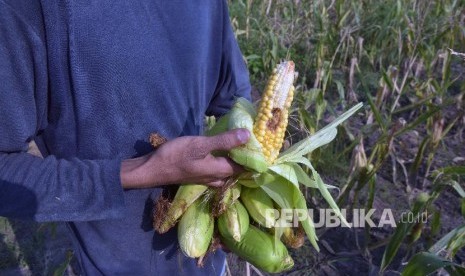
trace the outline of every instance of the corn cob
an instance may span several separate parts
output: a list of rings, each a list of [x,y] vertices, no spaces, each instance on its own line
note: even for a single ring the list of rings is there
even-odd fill
[[[213,217],[211,213],[211,209],[208,202],[204,201],[200,198],[191,205],[186,211],[179,222],[178,229],[178,238],[181,251],[186,255],[193,258],[197,258],[205,255],[210,245],[211,240],[212,240],[214,225]]]
[[[244,206],[237,200],[233,205],[228,208],[223,214],[218,217],[217,222],[219,232],[223,237],[233,239],[237,241],[241,241],[242,237],[247,231],[249,227],[249,216]]]
[[[245,234],[240,242],[221,236],[222,242],[234,253],[256,267],[269,273],[278,273],[290,269],[294,264],[294,263],[283,243],[279,239],[275,239],[273,236],[258,229],[257,227],[250,225],[248,230]]]
[[[261,145],[266,159],[269,164],[273,164],[277,157],[282,146],[288,122],[289,109],[293,99],[295,89],[293,84],[297,74],[294,72],[294,63],[291,61],[286,61],[279,64],[269,79],[267,87],[262,96],[257,116],[255,120],[253,132]]]
[[[196,201],[207,189],[208,187],[204,185],[189,184],[180,186],[172,202],[170,203],[165,200],[159,200],[156,205],[153,223],[154,228],[157,232],[161,234],[166,232],[174,226],[178,220],[192,203]]]
[[[267,193],[260,188],[248,188],[244,186],[242,189],[240,198],[242,202],[246,208],[250,216],[256,222],[261,226],[268,228],[274,227],[276,219],[269,215],[275,215],[266,210],[274,209],[274,205],[273,201]]]

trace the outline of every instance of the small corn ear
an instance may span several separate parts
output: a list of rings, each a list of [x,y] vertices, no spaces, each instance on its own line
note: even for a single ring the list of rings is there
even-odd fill
[[[236,183],[237,184],[235,184],[231,187],[230,188],[232,192],[232,197],[233,203],[237,201],[240,196],[242,188],[242,186]]]
[[[153,222],[154,229],[161,234],[166,232],[173,227],[189,206],[205,193],[209,186],[203,185],[191,184],[187,184],[179,187],[177,192],[172,202],[164,203],[163,200],[159,200],[156,205],[155,216]]]
[[[232,184],[234,185],[228,187],[224,190],[220,188],[217,189],[215,193],[215,197],[214,201],[213,212],[214,217],[216,217],[222,214],[223,213],[231,206],[236,202],[240,195],[241,189],[241,185],[236,184]]]
[[[192,258],[197,258],[203,256],[207,251],[210,245],[212,239],[214,226],[214,222],[209,203],[200,199],[193,203],[186,211],[179,222],[178,229],[178,238],[181,251],[186,255]]]
[[[248,230],[245,234],[240,242],[238,242],[232,239],[221,237],[221,241],[234,253],[254,266],[269,273],[277,273],[285,271],[293,267],[294,262],[283,243],[279,240],[274,238],[275,237],[258,229],[257,227],[250,225]]]
[[[240,242],[242,238],[247,231],[249,227],[249,216],[244,206],[237,200],[233,205],[228,208],[223,214],[219,216],[217,221],[218,227],[219,232],[223,237],[233,239]]]
[[[269,195],[264,191],[260,188],[253,188],[243,187],[242,190],[240,199],[246,208],[249,214],[253,219],[256,222],[261,226],[268,228],[274,227],[276,220],[274,216],[274,212],[270,212],[270,210],[274,210],[274,205],[273,201]]]

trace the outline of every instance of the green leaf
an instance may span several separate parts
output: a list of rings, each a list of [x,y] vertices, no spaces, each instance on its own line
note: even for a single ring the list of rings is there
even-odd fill
[[[452,266],[446,266],[444,269],[450,274],[448,275],[455,276],[461,276],[465,275],[465,268],[461,266],[457,265],[459,264],[455,264]]]
[[[461,203],[461,213],[464,218],[465,218],[465,198],[462,198]]]
[[[452,257],[457,253],[456,252],[465,246],[465,224],[454,229],[444,236],[431,247],[428,251],[431,253],[437,254],[447,249]]]
[[[449,244],[457,235],[461,233],[465,233],[465,224],[454,229],[448,233],[438,241],[432,246],[430,248],[428,251],[431,253],[437,254],[442,251],[446,249],[449,245]]]
[[[252,54],[245,57],[245,59],[249,61],[251,60],[260,59],[261,57],[255,54]]]
[[[458,182],[454,181],[452,181],[452,186],[462,198],[465,198],[465,192]]]
[[[357,76],[361,83],[363,91],[365,95],[371,110],[373,113],[376,121],[380,127],[384,135],[386,132],[386,125],[381,115],[380,111],[376,105],[373,101],[372,96],[372,94],[370,90],[367,86],[365,82],[365,77],[361,74],[360,70],[361,69],[357,70]]]
[[[308,215],[306,220],[302,221],[301,222],[303,228],[310,242],[317,251],[319,252],[319,247],[317,243],[318,238],[317,238],[315,230],[314,224],[310,215]],[[305,198],[299,189],[295,188],[294,189],[294,200],[295,208],[298,209],[304,210],[308,210]]]
[[[276,161],[276,163],[283,163],[290,160],[294,159],[294,158],[303,156],[308,153],[310,153],[316,149],[331,142],[336,137],[337,133],[337,128],[329,128],[331,129],[321,130],[317,132],[313,135],[302,140],[296,143],[282,153],[280,155]]]
[[[449,254],[453,257],[455,256],[457,252],[465,246],[465,232],[463,231],[460,232],[456,234],[456,235],[451,241],[448,246],[448,248],[450,251],[451,253]]]
[[[318,173],[307,159],[303,157],[300,158],[295,161],[303,164],[307,166],[312,172],[313,179],[314,179],[321,194],[333,210],[335,213],[347,227],[350,227],[350,225],[342,214],[337,204],[330,193],[328,189],[328,185],[325,184],[322,179]]]
[[[406,237],[410,232],[415,223],[402,222],[398,224],[396,229],[393,235],[392,235],[383,255],[382,262],[380,268],[383,272],[386,268],[392,261],[396,255],[402,243]],[[426,194],[422,192],[417,198],[415,202],[411,212],[412,212],[414,216],[417,216],[426,206],[430,197]]]
[[[421,252],[412,257],[408,264],[402,273],[402,276],[407,276],[428,275],[436,271],[441,268],[445,269],[452,275],[464,275],[465,269],[457,264],[428,252]]]
[[[318,188],[318,187],[315,181],[309,177],[309,175],[301,168],[299,164],[295,163],[288,163],[292,166],[293,166],[298,182],[301,183],[307,187],[312,188]]]
[[[347,227],[350,227],[350,225],[342,214],[337,204],[330,193],[327,187],[319,175],[315,170],[312,170],[313,174],[314,172],[314,177],[318,186],[320,192],[323,197],[327,202],[328,203],[335,213]]]
[[[343,101],[345,98],[345,92],[344,85],[341,81],[337,80],[334,80],[335,85],[336,83],[338,93],[339,95],[340,100]]]
[[[281,176],[269,173],[262,173],[258,179],[261,188],[283,209],[298,209],[308,211],[305,198],[298,187],[286,179]],[[300,222],[311,244],[319,251],[319,248],[317,242],[317,238],[313,222],[310,216],[308,214],[306,219]]]
[[[427,149],[431,139],[429,136],[426,136],[421,143],[418,149],[413,163],[410,167],[409,172],[409,176],[410,174],[411,178],[409,178],[414,180],[409,180],[413,182],[416,177],[418,173],[419,169],[424,161],[424,157],[426,149]]]
[[[277,164],[270,167],[268,169],[283,177],[288,180],[292,183],[298,187],[299,185],[298,180],[294,167],[284,163],[280,164]]]
[[[431,236],[437,235],[438,234],[441,227],[441,212],[437,210],[435,210],[433,214],[431,225]]]
[[[302,164],[306,166],[311,169],[313,168],[313,167],[310,161],[306,158],[302,156],[300,156],[295,158],[294,158],[289,161],[292,162],[293,162]]]
[[[275,174],[269,173],[262,173],[256,180],[262,189],[282,208],[286,209],[290,209],[294,207],[293,199],[293,195],[292,188],[289,188],[289,184],[294,185],[287,180],[281,176]]]
[[[438,169],[438,171],[444,174],[451,175],[449,174],[454,174],[465,175],[465,166],[447,166],[449,167],[445,167]]]
[[[293,164],[300,167],[297,163],[303,164],[304,165],[311,169],[313,169],[313,167],[310,161],[306,158],[301,156],[294,159],[289,160],[289,164]],[[302,169],[302,173],[306,175],[311,183],[308,184],[310,185],[309,187],[313,188],[313,186],[318,189],[318,185],[316,184],[315,180],[311,179]],[[339,191],[339,188],[335,186],[327,184],[323,184],[329,189],[338,189]],[[300,182],[300,179],[299,182],[305,185],[306,185],[305,182]],[[301,176],[303,175],[298,174]],[[297,169],[296,172],[297,174]]]
[[[335,138],[337,134],[337,126],[339,125],[351,116],[363,106],[363,104],[359,103],[341,115],[332,122],[317,132],[313,135],[302,140],[295,144],[285,151],[280,155],[276,162],[279,163],[283,163],[292,159],[299,157],[304,156],[316,149],[331,142]]]

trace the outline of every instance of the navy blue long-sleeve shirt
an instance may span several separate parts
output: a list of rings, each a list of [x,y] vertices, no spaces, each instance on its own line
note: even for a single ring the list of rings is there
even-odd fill
[[[122,191],[120,180],[121,160],[149,153],[151,149],[147,138],[152,131],[169,138],[202,133],[204,115],[221,115],[229,109],[234,98],[240,96],[249,97],[250,87],[247,71],[231,29],[225,1],[140,0],[136,1],[92,0],[74,1],[0,0],[0,216],[33,219],[39,221],[68,221],[70,231],[83,272],[88,275],[173,275],[220,274],[225,256],[220,250],[208,258],[204,268],[197,268],[194,261],[182,255],[178,248],[175,230],[163,235],[156,234],[151,228],[150,216],[151,202],[160,195],[161,188]],[[35,140],[46,158],[42,159],[26,153],[28,143]]]

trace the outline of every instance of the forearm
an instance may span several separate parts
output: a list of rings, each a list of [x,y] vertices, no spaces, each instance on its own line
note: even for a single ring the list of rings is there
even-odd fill
[[[148,174],[149,171],[153,170],[153,168],[149,168],[148,159],[149,161],[149,156],[143,156],[138,158],[123,160],[121,164],[121,168],[120,173],[121,184],[124,189],[145,188],[156,186],[162,184],[161,174],[158,178],[160,180],[154,179],[151,180]]]

